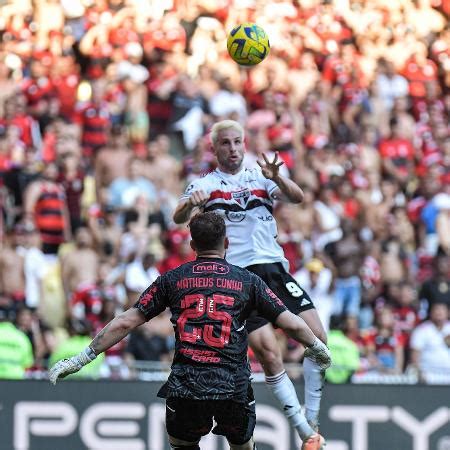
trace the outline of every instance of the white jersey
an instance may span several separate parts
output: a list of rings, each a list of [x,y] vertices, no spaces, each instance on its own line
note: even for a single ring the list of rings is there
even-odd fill
[[[197,179],[190,184],[181,198],[185,199],[189,198],[192,192],[202,190],[210,196],[203,208],[205,212],[214,211],[222,215],[225,220],[229,242],[226,258],[230,263],[241,267],[245,267],[256,264],[281,262],[288,271],[288,262],[284,256],[283,250],[277,242],[277,226],[272,213],[274,199],[273,195],[278,188],[274,182],[264,177],[259,169],[243,169],[235,175],[227,174],[217,169],[202,178]]]

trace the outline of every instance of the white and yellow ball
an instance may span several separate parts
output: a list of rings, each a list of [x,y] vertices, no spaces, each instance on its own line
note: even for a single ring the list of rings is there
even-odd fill
[[[270,46],[267,34],[265,32],[261,27],[253,23],[244,23],[237,26],[230,31],[227,40],[227,48],[230,55],[233,60],[240,65],[247,66],[252,66],[260,63],[266,58],[270,50]]]

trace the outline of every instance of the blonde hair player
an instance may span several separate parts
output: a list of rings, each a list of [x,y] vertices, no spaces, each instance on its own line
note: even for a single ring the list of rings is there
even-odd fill
[[[211,131],[211,141],[218,165],[216,170],[190,184],[181,198],[173,216],[174,221],[179,224],[186,222],[197,211],[215,211],[225,219],[229,244],[227,251],[227,260],[260,276],[291,311],[303,318],[313,332],[322,342],[326,343],[326,334],[312,301],[308,295],[288,272],[288,264],[282,249],[276,241],[277,227],[272,211],[275,199],[299,204],[303,199],[303,190],[291,180],[280,175],[279,168],[283,163],[276,152],[272,162],[263,154],[263,161],[257,161],[261,169],[249,169],[242,167],[245,150],[243,128],[237,121],[225,120],[215,124]],[[305,381],[305,413],[301,408],[294,386],[286,373],[273,329],[263,317],[252,317],[246,322],[250,346],[264,368],[266,384],[280,403],[283,411],[303,441],[302,450],[317,450],[324,446],[324,438],[318,433],[320,404],[324,375],[324,371],[315,363],[307,359],[303,362]]]

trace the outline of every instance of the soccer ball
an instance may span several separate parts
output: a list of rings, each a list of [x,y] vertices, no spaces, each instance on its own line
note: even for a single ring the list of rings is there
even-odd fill
[[[247,66],[252,66],[260,63],[266,58],[270,50],[270,46],[267,34],[265,32],[261,27],[253,23],[244,23],[232,29],[227,38],[227,49],[232,59],[240,65]]]

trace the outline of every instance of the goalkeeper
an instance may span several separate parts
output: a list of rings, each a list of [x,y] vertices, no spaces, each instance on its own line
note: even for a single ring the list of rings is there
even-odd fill
[[[288,311],[279,299],[258,276],[242,268],[229,264],[224,258],[228,242],[223,218],[212,212],[196,215],[190,222],[191,244],[197,255],[197,260],[185,264],[161,276],[148,288],[144,291],[134,306],[115,318],[101,330],[86,349],[74,357],[57,362],[49,372],[50,381],[55,384],[57,380],[77,371],[122,339],[132,330],[161,313],[168,307],[171,311],[176,337],[175,354],[169,379],[160,390],[158,396],[166,398],[166,427],[172,449],[198,450],[201,437],[213,429],[213,418],[216,424],[212,433],[226,436],[232,450],[250,450],[256,448],[252,438],[255,425],[255,403],[250,382],[250,370],[247,358],[248,341],[245,323],[249,316],[256,313],[281,328],[292,337],[306,346],[305,357],[309,358],[324,370],[329,367],[331,361],[328,349],[311,331],[302,319]]]

